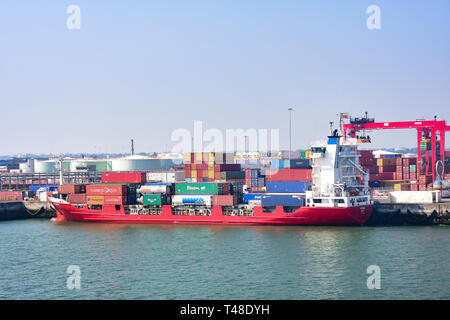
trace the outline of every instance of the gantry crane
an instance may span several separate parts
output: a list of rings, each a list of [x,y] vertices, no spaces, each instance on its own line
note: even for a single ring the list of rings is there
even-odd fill
[[[436,165],[439,160],[444,164],[445,162],[445,132],[450,130],[450,126],[447,126],[445,120],[431,120],[402,121],[398,122],[375,122],[374,118],[369,118],[366,111],[365,117],[359,118],[350,118],[350,123],[344,124],[342,120],[342,113],[341,116],[341,124],[344,138],[348,137],[357,138],[363,142],[370,142],[370,137],[366,136],[358,137],[357,134],[369,130],[398,129],[417,129],[417,171],[418,175],[426,175],[430,174],[430,168],[432,176],[434,182],[436,178]],[[436,151],[439,142],[439,155]]]

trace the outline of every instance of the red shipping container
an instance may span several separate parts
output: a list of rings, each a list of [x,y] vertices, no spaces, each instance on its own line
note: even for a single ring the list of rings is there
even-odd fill
[[[380,175],[378,174],[370,174],[369,177],[369,181],[377,181],[381,180],[380,177]]]
[[[87,185],[86,188],[86,194],[91,195],[108,195],[123,196],[127,195],[127,186],[125,185]]]
[[[280,170],[267,170],[266,173],[266,180],[269,181],[281,181],[279,182],[286,181],[312,181],[312,169],[284,169]]]
[[[450,180],[450,174],[444,174],[444,180]]]
[[[107,195],[109,196],[104,196],[104,204],[107,205],[114,205],[127,204],[127,196],[115,196]]]
[[[413,183],[412,185],[411,183],[411,191],[419,191],[419,185],[417,183]]]
[[[378,178],[379,176],[379,180],[395,180],[394,177],[395,173],[393,172],[382,172],[384,173],[379,173]]]
[[[68,202],[76,204],[85,204],[86,202],[86,194],[84,193],[80,193],[76,194],[69,194],[67,199],[68,201]]]
[[[232,206],[236,205],[237,201],[236,196],[234,195],[214,195],[212,199],[212,203],[213,205],[222,206]]]
[[[146,173],[144,172],[106,172],[102,174],[102,182],[105,183],[136,183],[141,184],[146,182]]]
[[[191,171],[189,170],[185,170],[185,178],[191,178]]]
[[[58,185],[58,193],[61,194],[72,194],[85,193],[86,189],[85,185],[73,184],[64,184],[62,185]]]
[[[418,179],[417,178],[416,172],[410,172],[409,177],[409,179],[414,180]]]
[[[396,160],[396,166],[402,166],[403,164],[403,158],[398,158],[394,159]]]
[[[214,174],[214,178],[216,179],[220,179],[221,177],[220,172],[216,172],[215,170]]]
[[[380,166],[379,168],[378,166],[380,174],[381,173],[394,172],[395,172],[397,168],[395,167],[397,166]]]

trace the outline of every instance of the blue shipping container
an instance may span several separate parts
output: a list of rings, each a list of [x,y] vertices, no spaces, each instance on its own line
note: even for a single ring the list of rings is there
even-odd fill
[[[246,194],[243,194],[243,202],[244,204],[248,204],[250,200],[261,200],[261,198],[262,194],[250,193]]]
[[[306,192],[310,185],[310,183],[308,182],[296,181],[290,181],[288,182],[267,182],[266,187],[266,191],[269,193],[302,193]]]
[[[264,194],[261,198],[261,203],[263,207],[285,206],[288,207],[300,207],[304,205],[304,201],[305,197],[301,195],[290,195]]]

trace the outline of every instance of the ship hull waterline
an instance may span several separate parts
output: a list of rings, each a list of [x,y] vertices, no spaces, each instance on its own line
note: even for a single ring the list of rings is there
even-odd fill
[[[81,209],[67,203],[52,203],[57,213],[57,217],[51,220],[55,222],[71,221],[105,223],[144,224],[193,224],[252,225],[288,225],[347,226],[362,226],[372,214],[373,206],[369,205],[365,206],[343,207],[326,208],[322,207],[302,207],[291,213],[285,213],[282,207],[276,207],[275,212],[264,212],[262,207],[254,207],[252,216],[226,215],[222,215],[222,207],[218,206],[213,206],[210,215],[176,215],[172,214],[172,207],[168,205],[162,207],[160,214],[125,214],[122,205],[120,210],[116,210],[115,206],[103,206],[102,210],[92,210],[85,207]]]

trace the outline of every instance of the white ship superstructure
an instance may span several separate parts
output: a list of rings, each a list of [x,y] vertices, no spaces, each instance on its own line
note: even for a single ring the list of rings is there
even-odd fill
[[[306,193],[306,205],[310,207],[347,207],[371,205],[372,202],[368,186],[368,181],[369,175],[359,165],[359,155],[357,151],[357,140],[349,138],[344,141],[343,137],[339,136],[336,132],[327,138],[329,140],[316,142],[311,148],[312,170],[313,181],[312,190]]]

